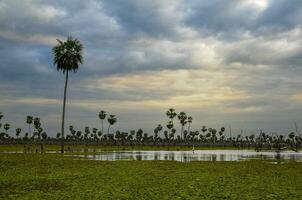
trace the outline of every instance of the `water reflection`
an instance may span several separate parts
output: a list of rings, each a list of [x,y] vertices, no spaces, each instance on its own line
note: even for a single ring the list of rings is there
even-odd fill
[[[271,152],[256,152],[252,150],[206,150],[184,151],[103,151],[99,150],[94,152],[92,155],[83,153],[85,152],[83,149],[77,151],[77,154],[70,154],[65,156],[72,156],[81,157],[94,160],[114,161],[119,160],[165,160],[185,162],[196,161],[239,161],[243,160],[252,159],[275,160],[275,161],[290,160],[300,162],[302,162],[302,152],[286,151],[282,151],[281,153]],[[22,151],[1,151],[0,153],[25,153]],[[56,151],[47,151],[47,153],[59,153]],[[86,152],[92,152],[94,150],[87,149]]]
[[[114,161],[117,160],[167,160],[184,162],[197,161],[237,161],[249,159],[282,160],[292,160],[302,162],[302,153],[293,152],[289,151],[285,151],[281,153],[269,152],[258,152],[246,150],[199,150],[194,152],[192,151],[124,151],[100,152],[100,154],[90,155],[85,155],[85,159],[86,158],[96,160]],[[84,155],[79,155],[83,157]]]

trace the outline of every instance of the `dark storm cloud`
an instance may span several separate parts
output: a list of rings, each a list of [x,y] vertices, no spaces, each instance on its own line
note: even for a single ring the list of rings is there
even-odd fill
[[[247,31],[252,34],[257,36],[262,35],[267,35],[278,32],[287,31],[290,29],[301,26],[302,14],[301,15],[302,6],[302,2],[299,0],[286,1],[288,0],[280,0],[262,1],[265,6],[263,9],[261,6],[251,6],[253,1],[236,0],[225,1],[223,0],[215,0],[211,1],[189,1],[185,6],[188,11],[188,13],[185,18],[185,22],[190,26],[192,26],[202,30],[209,35],[215,35],[221,39],[226,40],[230,40],[239,39]],[[255,1],[253,3],[258,3],[261,5],[261,1]],[[244,4],[248,4],[245,7]]]
[[[158,37],[170,37],[175,35],[175,28],[177,21],[177,14],[178,16],[177,8],[173,9],[175,5],[173,5],[176,1],[167,1],[151,0],[142,1],[138,0],[133,0],[125,1],[121,0],[115,1],[107,0],[103,1],[105,10],[108,15],[113,16],[122,27],[130,34],[144,34],[153,36]]]
[[[186,21],[187,24],[199,28],[219,33],[222,32],[229,32],[229,31],[233,32],[237,29],[243,29],[248,28],[251,24],[251,18],[253,14],[253,10],[247,9],[235,9],[241,1],[233,0],[229,1],[219,0],[213,0],[211,1],[188,1],[186,5],[187,12]]]

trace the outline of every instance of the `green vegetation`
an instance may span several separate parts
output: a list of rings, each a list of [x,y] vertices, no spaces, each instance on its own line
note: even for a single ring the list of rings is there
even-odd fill
[[[171,161],[119,161],[111,162],[86,160],[82,159],[74,160],[59,154],[0,154],[0,199],[241,199],[301,199],[302,195],[302,163],[291,162],[280,164],[272,164],[268,162],[258,161],[234,162],[199,162],[183,163]]]
[[[209,149],[209,147],[220,148],[255,149],[256,151],[271,150],[278,152],[285,150],[299,151],[302,146],[302,134],[296,125],[296,132],[290,132],[287,136],[261,132],[257,135],[253,134],[244,136],[239,134],[235,137],[231,137],[231,129],[230,132],[230,137],[226,137],[226,129],[222,127],[218,129],[202,126],[200,131],[196,130],[193,131],[189,128],[194,119],[183,112],[177,114],[172,107],[165,113],[169,120],[165,126],[158,124],[151,134],[143,131],[141,128],[127,132],[117,130],[115,133],[111,133],[111,128],[117,121],[117,117],[102,110],[98,113],[98,117],[101,121],[100,131],[98,128],[84,127],[84,131],[75,129],[73,125],[69,125],[69,134],[57,133],[56,137],[48,136],[43,127],[39,117],[27,116],[26,120],[29,132],[23,133],[20,128],[15,128],[15,134],[12,135],[10,124],[4,124],[0,123],[0,144],[13,144],[36,145],[40,145],[40,152],[43,152],[44,145],[54,144],[57,145],[61,144],[61,149],[62,153],[66,148],[62,148],[63,142],[68,146],[67,151],[78,145],[83,145],[87,146],[91,145],[100,146],[97,148],[103,148],[111,147],[114,149],[128,150],[126,149],[156,149],[171,150],[192,149],[193,145],[197,149]],[[180,123],[180,132],[178,135],[175,126],[175,120],[176,116]],[[104,132],[104,120],[108,122],[108,127],[106,135]],[[0,111],[0,122],[4,116]],[[33,123],[33,133],[31,125]]]

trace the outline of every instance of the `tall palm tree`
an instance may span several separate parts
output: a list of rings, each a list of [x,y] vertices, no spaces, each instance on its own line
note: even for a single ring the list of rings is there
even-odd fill
[[[187,121],[187,116],[185,112],[180,112],[177,117],[178,117],[179,122],[180,120],[181,128],[181,138],[183,138],[183,129],[186,123],[187,123],[186,119]]]
[[[115,116],[116,115],[110,115],[107,119],[107,120],[109,124],[108,128],[108,132],[106,133],[110,134],[109,133],[110,126],[114,125],[116,123],[117,119]]]
[[[29,137],[31,137],[31,125],[33,122],[33,117],[31,116],[27,116],[26,123],[28,124],[29,128]]]
[[[66,99],[66,95],[68,79],[68,75],[69,71],[71,71],[76,72],[78,69],[80,64],[83,62],[82,53],[83,46],[78,39],[75,39],[70,36],[69,36],[66,41],[57,40],[58,44],[57,45],[53,47],[54,61],[54,65],[56,65],[58,71],[62,70],[64,75],[65,73],[65,84],[64,91],[63,108],[62,115],[61,136],[61,152],[64,153],[64,129],[65,113]]]
[[[106,111],[102,110],[99,112],[99,117],[101,121],[101,125],[102,133],[104,133],[103,130],[103,121],[106,117],[107,113],[106,115]]]

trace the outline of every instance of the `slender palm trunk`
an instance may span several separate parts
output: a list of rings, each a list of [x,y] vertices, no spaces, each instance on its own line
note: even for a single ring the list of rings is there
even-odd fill
[[[31,126],[29,122],[29,144],[31,144]]]
[[[188,135],[190,132],[190,122],[188,125]]]
[[[111,125],[109,123],[108,130],[107,134],[109,134],[109,130]]]
[[[31,138],[31,128],[30,124],[28,124],[29,126],[29,138]]]
[[[183,125],[181,125],[181,141],[183,138]]]
[[[103,119],[101,119],[101,122],[102,134],[104,134],[103,129]]]
[[[170,141],[171,129],[169,129],[168,138],[168,151],[170,146]]]
[[[66,99],[67,86],[68,80],[68,71],[66,71],[65,83],[64,92],[63,106],[62,119],[61,134],[61,153],[64,153],[64,131],[65,119],[65,115]]]

